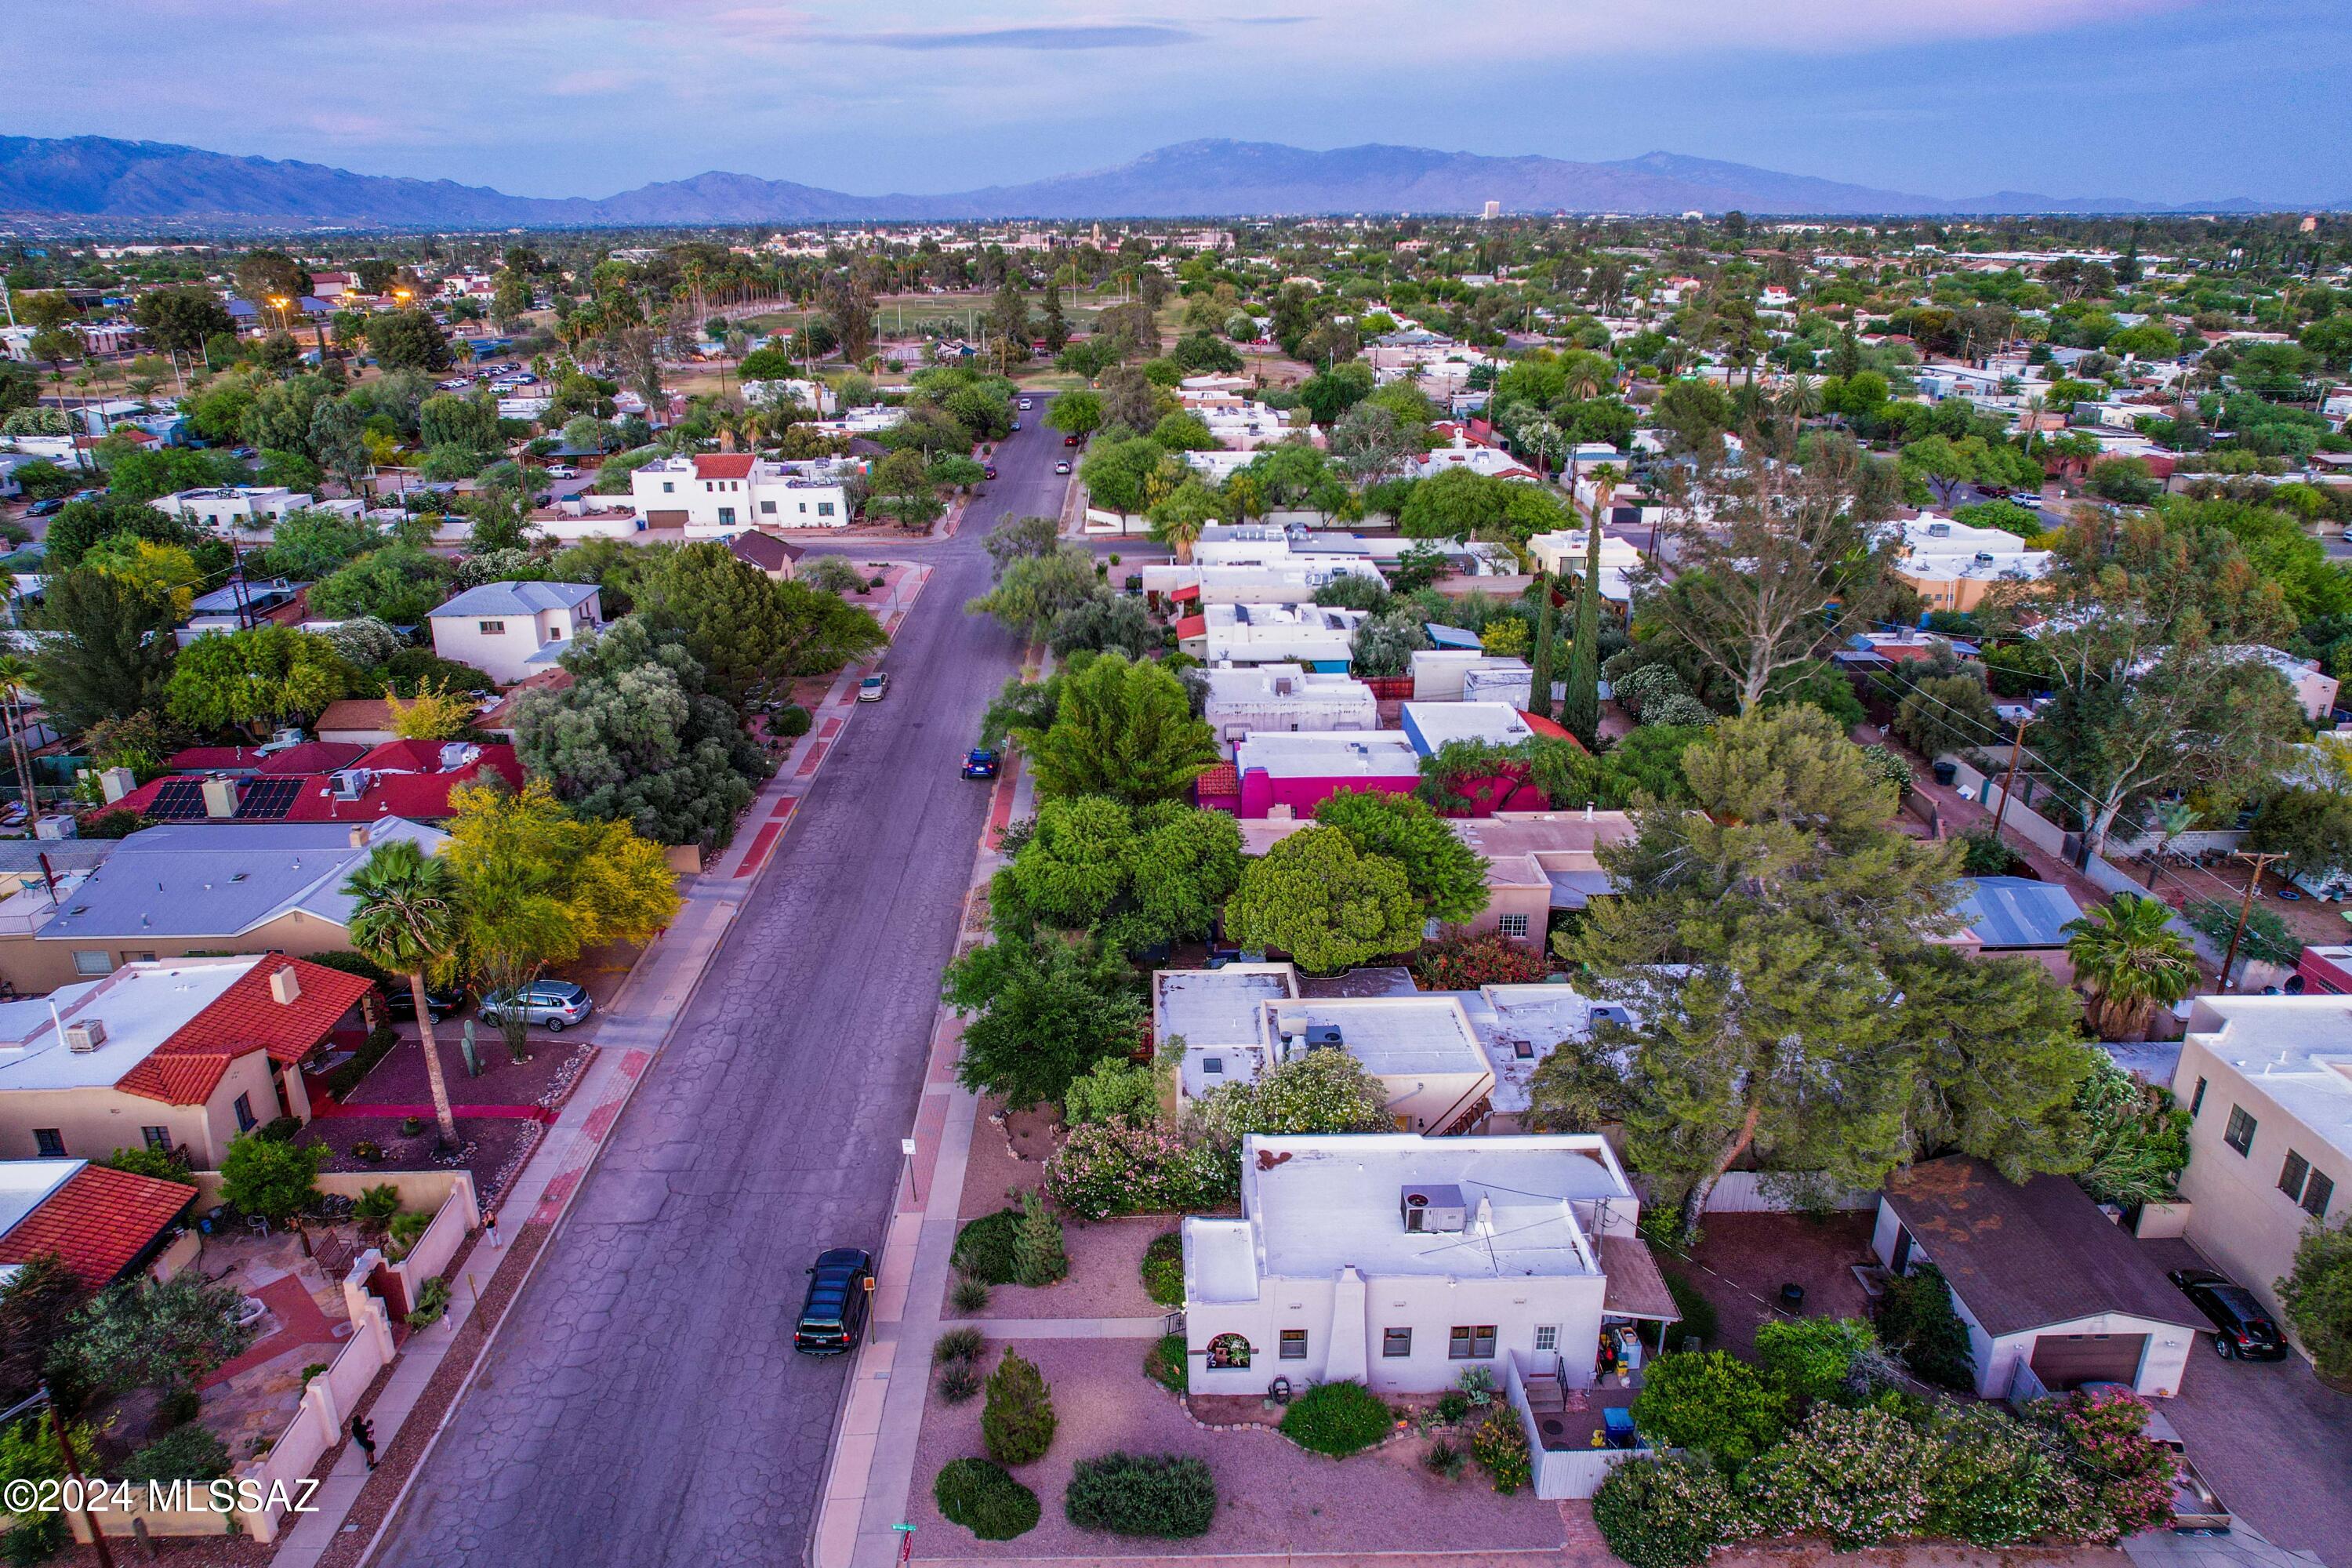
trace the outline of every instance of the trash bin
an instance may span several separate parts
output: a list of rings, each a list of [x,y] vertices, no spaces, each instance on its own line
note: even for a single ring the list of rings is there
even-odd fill
[[[1942,760],[1933,763],[1932,770],[1935,780],[1939,785],[1952,786],[1957,781],[1958,763],[1948,760]]]

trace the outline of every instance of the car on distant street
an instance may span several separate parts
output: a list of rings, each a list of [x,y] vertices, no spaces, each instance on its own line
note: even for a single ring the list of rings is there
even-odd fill
[[[548,478],[557,479],[570,479],[579,477],[579,468],[567,464],[554,464],[548,467],[544,471]]]
[[[793,1349],[814,1356],[844,1353],[855,1348],[867,1321],[873,1281],[873,1259],[863,1248],[841,1247],[825,1250],[808,1270],[809,1284],[793,1331]]]
[[[1076,447],[1082,443],[1079,435],[1073,433],[1065,435],[1063,444],[1066,447]]]
[[[2218,1271],[2204,1268],[2168,1270],[2168,1276],[2216,1326],[2211,1339],[2214,1352],[2223,1359],[2284,1360],[2288,1349],[2277,1324],[2252,1292]]]
[[[1025,412],[1031,410],[1033,406],[1033,401],[1027,397],[1021,397],[1018,402],[1019,409]]]
[[[1023,428],[1023,422],[1015,417],[1011,423],[1011,431],[1017,432]]]
[[[425,995],[429,1020],[437,1025],[443,1017],[461,1011],[467,997],[463,991],[454,987],[428,987]],[[394,1018],[414,1019],[416,1016],[414,992],[404,979],[396,979],[385,988],[384,995],[388,1014]]]
[[[881,701],[887,695],[889,679],[886,672],[878,672],[862,679],[856,692],[856,700],[860,702]]]
[[[993,479],[998,477],[996,468],[992,465],[986,465],[983,468],[984,479]]]
[[[25,514],[28,517],[47,517],[58,513],[65,503],[61,498],[52,497],[33,502]]]
[[[1067,459],[1055,462],[1055,472],[1058,475],[1069,475],[1072,471],[1072,465]]]
[[[995,751],[984,748],[973,748],[965,754],[961,768],[961,776],[967,779],[992,779],[998,776],[1000,770],[1000,758]]]
[[[2039,510],[2042,503],[2042,498],[2040,492],[2013,492],[2006,498],[2011,504],[2031,510]]]
[[[543,978],[523,988],[514,1004],[526,1024],[539,1024],[553,1034],[585,1021],[593,1009],[593,1000],[583,987],[572,983]],[[493,993],[484,998],[478,1015],[481,1023],[493,1026],[502,1024],[511,999],[508,993]]]

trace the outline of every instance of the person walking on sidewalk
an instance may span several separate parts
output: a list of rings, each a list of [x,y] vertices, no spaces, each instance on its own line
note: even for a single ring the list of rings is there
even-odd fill
[[[483,1223],[488,1243],[494,1249],[502,1246],[498,1228],[498,1215],[493,1211],[485,1214]]]
[[[366,1468],[371,1471],[376,1467],[376,1456],[372,1424],[362,1416],[353,1415],[350,1428],[352,1439],[361,1449],[364,1457]]]

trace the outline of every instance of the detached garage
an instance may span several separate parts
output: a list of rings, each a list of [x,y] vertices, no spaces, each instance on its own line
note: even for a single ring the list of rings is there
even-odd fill
[[[1988,1398],[2068,1389],[2087,1382],[2120,1382],[2148,1396],[2176,1394],[2199,1326],[2194,1310],[2126,1230],[2113,1222],[2069,1179],[2048,1174],[2013,1184],[1980,1161],[1955,1155],[1921,1163],[1895,1175],[1880,1197],[1873,1248],[1890,1271],[1905,1275],[1930,1262],[1943,1273],[1970,1333],[1979,1394]]]

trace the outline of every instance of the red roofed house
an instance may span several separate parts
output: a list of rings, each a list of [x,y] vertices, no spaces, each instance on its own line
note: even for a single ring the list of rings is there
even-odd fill
[[[360,976],[279,954],[221,958],[184,958],[127,963],[102,980],[61,987],[46,998],[0,1004],[0,1155],[101,1158],[119,1148],[183,1149],[194,1168],[216,1170],[231,1139],[281,1116],[307,1122],[311,1110],[299,1067],[341,1034],[358,1038],[358,1006],[374,987]]]
[[[171,1230],[199,1194],[194,1185],[121,1172],[79,1159],[0,1160],[0,1285],[13,1277],[20,1267],[46,1254],[54,1254],[93,1292],[137,1271],[162,1253]]]
[[[519,791],[525,773],[511,744],[394,741],[366,750],[344,742],[310,742],[296,750],[320,760],[340,760],[333,771],[290,773],[229,771],[201,760],[236,755],[240,749],[202,748],[181,753],[174,763],[193,757],[208,770],[199,774],[166,775],[114,798],[110,804],[163,821],[368,823],[396,816],[428,822],[444,821],[454,814],[453,793],[462,786],[500,777]]]

